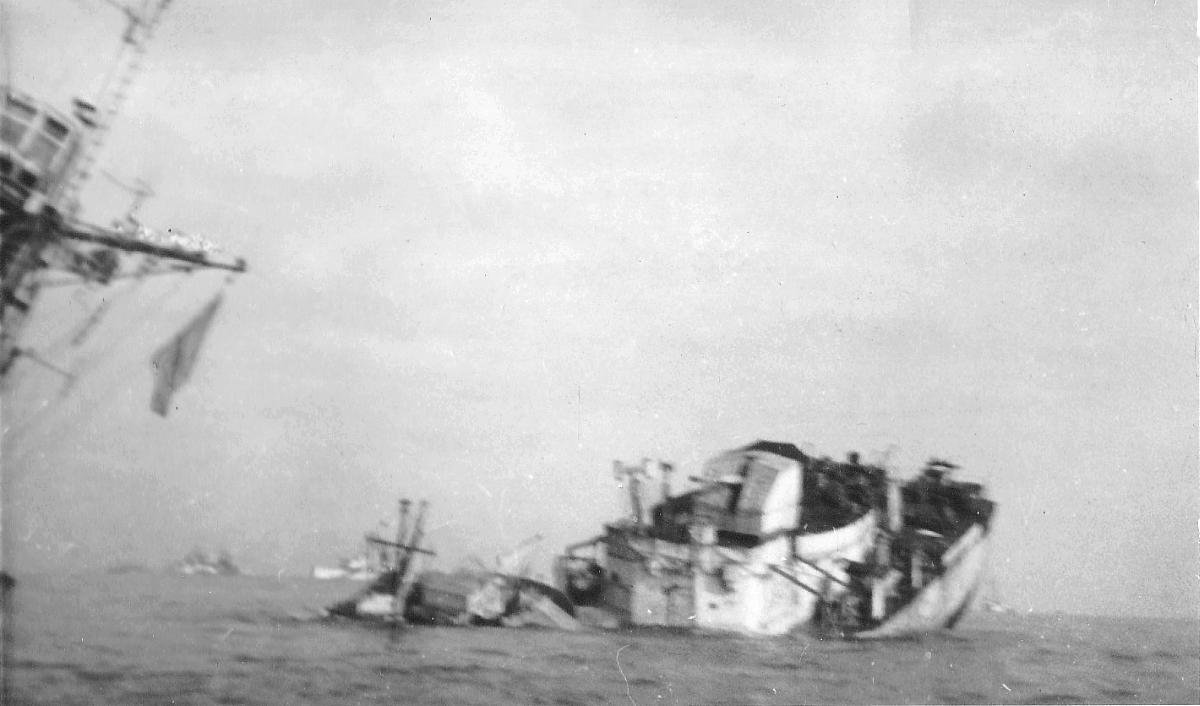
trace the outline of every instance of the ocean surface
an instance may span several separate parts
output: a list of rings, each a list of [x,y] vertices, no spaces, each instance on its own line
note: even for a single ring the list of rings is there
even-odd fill
[[[912,641],[860,643],[820,640],[802,634],[775,639],[697,636],[655,630],[567,633],[536,629],[468,628],[387,628],[315,619],[311,610],[353,593],[360,584],[292,577],[228,577],[98,573],[18,576],[8,627],[5,703],[26,704],[689,704],[990,703],[1200,703],[1200,624],[1194,621],[1102,618],[1068,615],[973,613],[955,631]]]

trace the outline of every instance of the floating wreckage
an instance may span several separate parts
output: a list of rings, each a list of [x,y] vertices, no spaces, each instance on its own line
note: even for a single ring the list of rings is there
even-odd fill
[[[400,521],[396,541],[390,541],[370,534],[367,541],[391,551],[389,566],[373,583],[350,598],[328,607],[326,613],[331,616],[396,624],[518,626],[540,626],[571,630],[578,628],[574,607],[562,592],[553,587],[522,575],[527,570],[526,555],[540,537],[528,540],[506,557],[499,560],[495,569],[463,570],[452,572],[431,571],[417,572],[417,565],[423,556],[435,556],[434,552],[421,546],[424,536],[424,521],[429,504],[421,501],[409,533],[408,518],[411,502],[403,499],[400,504]]]
[[[809,456],[792,444],[763,441],[720,454],[705,464],[698,489],[670,496],[671,465],[648,461],[638,465],[615,464],[614,471],[629,489],[633,515],[605,526],[603,534],[567,548],[555,567],[565,592],[572,602],[627,625],[671,627],[777,636],[803,627],[843,637],[870,638],[897,637],[954,627],[973,602],[983,577],[993,503],[983,497],[981,485],[950,480],[954,465],[934,458],[914,480],[902,482],[889,478],[884,468],[862,463],[854,452],[843,462]],[[662,486],[662,501],[643,513],[642,488],[657,470]]]

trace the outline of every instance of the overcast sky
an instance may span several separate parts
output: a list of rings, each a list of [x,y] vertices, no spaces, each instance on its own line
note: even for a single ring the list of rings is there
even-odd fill
[[[692,475],[710,454],[763,437],[838,457],[853,448],[910,476],[930,454],[954,459],[999,502],[992,563],[999,597],[1021,609],[1195,616],[1200,600],[1200,480],[1197,467],[1197,169],[1195,4],[1174,2],[983,2],[969,15],[924,3],[875,3],[461,3],[181,0],[170,6],[100,164],[124,182],[143,178],[158,194],[142,212],[148,222],[200,234],[249,259],[251,272],[231,283],[195,375],[166,420],[150,414],[150,353],[227,281],[212,273],[124,288],[49,291],[28,341],[81,376],[65,394],[56,375],[26,366],[4,400],[5,553],[16,572],[176,560],[193,546],[228,547],[249,570],[298,572],[348,553],[403,494],[432,501],[429,539],[447,569],[471,553],[489,558],[537,532],[546,535],[541,560],[621,512],[611,461],[661,457]],[[115,49],[122,18],[101,0],[8,0],[2,30],[13,85],[61,104],[95,90]],[[88,218],[107,223],[128,200],[106,177],[85,192]],[[113,300],[102,324],[80,348],[65,341],[103,296]]]

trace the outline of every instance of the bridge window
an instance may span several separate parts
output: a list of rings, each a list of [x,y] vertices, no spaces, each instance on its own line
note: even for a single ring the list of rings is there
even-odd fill
[[[49,171],[60,148],[61,144],[43,132],[38,132],[25,152],[26,157],[37,164],[43,171]]]
[[[45,132],[52,138],[59,142],[64,142],[69,132],[69,128],[63,123],[51,117],[46,117],[44,127]]]
[[[0,118],[0,140],[9,144],[16,146],[27,131],[37,112],[35,108],[8,95],[4,108],[4,112]]]

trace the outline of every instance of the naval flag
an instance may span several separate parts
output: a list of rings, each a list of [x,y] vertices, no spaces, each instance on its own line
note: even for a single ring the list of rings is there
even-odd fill
[[[162,416],[166,417],[171,397],[188,380],[197,360],[200,347],[221,302],[222,296],[218,294],[178,333],[155,352],[151,360],[151,365],[154,370],[155,382],[151,403],[151,410]]]

